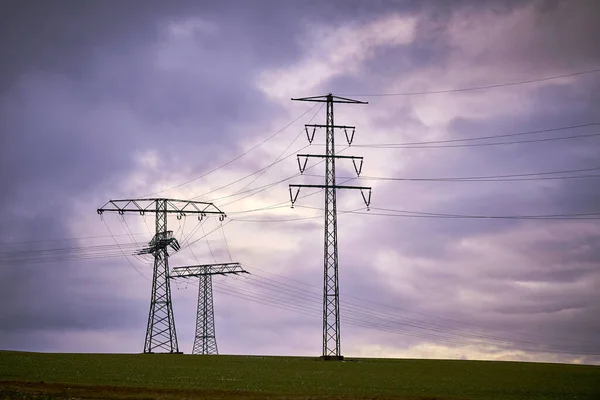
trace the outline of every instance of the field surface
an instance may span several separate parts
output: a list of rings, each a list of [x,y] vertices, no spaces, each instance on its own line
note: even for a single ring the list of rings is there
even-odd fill
[[[507,399],[600,400],[600,366],[447,360],[353,359],[340,362],[322,361],[315,358],[291,357],[162,355],[96,354],[57,354],[14,352],[0,352],[0,399],[262,399]]]

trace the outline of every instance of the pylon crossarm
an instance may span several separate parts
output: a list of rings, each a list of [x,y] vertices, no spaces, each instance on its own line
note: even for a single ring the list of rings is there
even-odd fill
[[[358,156],[340,155],[336,155],[316,154],[299,154],[296,156],[300,157],[304,157],[309,158],[307,157],[316,158],[330,158],[343,159],[362,160],[363,158],[362,156]]]
[[[310,188],[333,189],[347,189],[352,190],[350,189],[361,190],[369,190],[373,189],[371,187],[361,186],[336,185],[329,185],[309,184],[290,184],[289,186],[291,190],[292,187],[297,188]]]
[[[368,102],[360,101],[356,100],[333,95],[329,94],[330,95],[315,96],[300,98],[293,98],[290,100],[297,101],[322,102],[339,103],[365,104],[368,104]]]
[[[209,264],[177,267],[172,269],[169,278],[173,279],[178,278],[187,278],[211,275],[221,275],[232,274],[249,273],[238,263],[222,263],[220,264]]]
[[[158,212],[170,214],[177,214],[178,217],[186,216],[188,214],[196,214],[200,215],[215,214],[225,216],[225,213],[213,204],[214,203],[173,199],[150,198],[148,199],[134,199],[110,200],[103,206],[97,209],[98,215],[107,212],[116,212],[121,215],[126,212],[137,212],[141,215],[148,213],[154,213]],[[163,203],[167,206],[157,210],[156,203]]]
[[[353,129],[353,130],[357,127],[353,126],[341,125],[336,125],[316,124],[307,124],[306,127],[321,128],[325,128],[344,129]]]
[[[362,170],[363,162],[364,158],[361,156],[335,155],[315,154],[298,154],[297,159],[300,173],[302,174],[306,169],[308,158],[314,158],[337,159],[348,159],[352,160],[354,168],[359,177]],[[357,160],[359,162],[357,165]],[[303,158],[303,161],[300,160]]]

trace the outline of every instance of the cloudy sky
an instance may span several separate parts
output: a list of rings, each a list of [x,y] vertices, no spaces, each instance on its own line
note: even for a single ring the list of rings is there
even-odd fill
[[[153,216],[96,214],[96,209],[112,198],[166,197],[212,201],[229,215],[225,221],[170,218],[169,224],[184,248],[171,258],[171,266],[239,260],[252,275],[214,279],[217,341],[221,353],[320,356],[323,265],[323,192],[303,188],[294,209],[289,208],[288,183],[323,183],[324,166],[312,158],[304,175],[299,177],[295,153],[323,153],[324,133],[318,130],[309,148],[303,124],[326,122],[321,104],[294,102],[289,98],[332,93],[370,102],[366,105],[335,105],[335,123],[357,126],[353,145],[347,150],[342,130],[336,136],[337,152],[365,157],[361,178],[357,179],[349,160],[338,160],[338,182],[373,187],[371,210],[367,212],[358,191],[338,192],[342,349],[344,356],[454,358],[600,363],[600,166],[599,162],[600,50],[600,8],[595,0],[533,1],[219,1],[2,1],[0,16],[0,183],[0,348],[36,351],[137,353],[143,350],[151,287],[151,259],[130,255],[153,235]],[[197,282],[173,283],[173,300],[180,350],[190,353],[194,335]]]

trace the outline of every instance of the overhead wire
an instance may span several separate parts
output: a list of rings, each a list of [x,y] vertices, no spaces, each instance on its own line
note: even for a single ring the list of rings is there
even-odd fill
[[[203,225],[202,227],[203,237],[204,237],[210,253],[214,263],[216,263],[216,259],[213,252],[212,248],[209,241],[208,236],[205,232]],[[210,232],[214,232],[214,229],[213,231]]]
[[[252,196],[265,190],[258,190],[262,188],[268,189],[279,183],[300,175],[300,172],[287,178],[283,179],[274,183],[268,184],[261,187],[248,190],[243,190],[255,181],[270,168],[277,164],[294,156],[299,152],[311,146],[311,144],[306,145],[284,157],[283,155],[300,136],[304,131],[303,129],[293,140],[289,146],[272,162],[266,166],[259,169],[236,180],[228,183],[220,187],[196,196],[191,199],[199,198],[231,186],[236,183],[240,182],[252,176],[259,174],[257,178],[253,179],[251,182],[235,193],[211,199],[212,202],[226,198],[233,197],[243,194],[253,192],[257,192],[222,205],[222,207]],[[311,117],[309,122],[313,120],[320,110],[321,108]]]
[[[385,304],[373,300],[350,295],[346,293],[340,293],[341,298],[348,298],[393,310],[421,316],[426,318],[430,318],[461,325],[465,325],[488,330],[502,331],[508,333],[533,337],[540,337],[540,335],[529,332],[514,331],[501,328],[482,325],[467,321],[448,318],[437,315],[420,312],[401,307],[394,305]],[[322,287],[275,273],[244,263],[244,266],[252,271],[253,276],[261,276],[256,271],[273,276],[275,279],[263,277],[265,279],[282,284],[286,286],[295,287],[292,285],[277,281],[277,279],[291,282],[312,288],[322,289]],[[567,339],[563,337],[557,337],[544,335],[545,338],[559,341],[572,340],[572,338]]]
[[[388,212],[387,214],[366,212],[350,212],[354,214],[375,215],[399,217],[444,218],[471,219],[521,219],[534,220],[541,219],[545,220],[568,219],[574,220],[581,219],[600,219],[600,212],[590,213],[537,214],[538,215],[470,215],[460,214],[438,213],[412,211],[383,208],[371,207],[372,210]],[[397,213],[395,214],[388,214],[390,213]]]
[[[234,194],[237,194],[241,192],[261,177],[267,170],[269,168],[276,164],[279,161],[283,159],[282,157],[304,132],[304,129],[302,129],[289,145],[277,156],[275,160],[271,163],[258,174],[248,183]],[[308,122],[310,123],[318,114],[322,110],[323,105],[322,104]],[[301,149],[291,154],[295,154],[310,146],[310,142],[309,145],[305,146]],[[290,156],[287,156],[286,159]]]
[[[423,321],[407,317],[400,317],[396,314],[379,310],[350,301],[342,299],[340,303],[349,310],[353,316],[362,313],[367,312],[370,316],[377,315],[378,317],[391,318],[407,326],[432,330],[440,332],[449,328],[458,333],[463,337],[468,336],[477,339],[483,339],[497,341],[510,341],[514,343],[519,343],[527,345],[537,344],[529,340],[499,337],[495,335],[483,334],[479,332],[466,331],[462,328],[449,327],[445,325],[428,321]],[[318,304],[322,300],[319,294],[296,286],[280,282],[260,275],[253,272],[244,282],[259,286],[278,293],[286,295],[291,295],[296,303],[300,300],[305,300],[310,297]],[[565,338],[551,338],[544,336],[547,339],[553,339],[565,344]],[[352,297],[360,301],[365,301],[367,300],[354,297]],[[441,318],[437,318],[446,322],[451,320]],[[391,306],[385,306],[389,309],[398,309]],[[505,331],[514,334],[521,335],[521,333]],[[581,346],[581,343],[573,342],[574,345]],[[373,304],[379,304],[371,301],[366,301]],[[249,267],[252,271],[256,268]],[[541,335],[529,335],[539,337]],[[485,329],[491,329],[487,326]],[[451,322],[459,322],[455,320]]]
[[[478,333],[478,332],[467,331],[462,328],[451,327],[428,321],[424,321],[413,318],[405,317],[401,317],[397,314],[383,311],[354,302],[342,299],[341,304],[354,315],[366,312],[376,315],[394,319],[408,326],[436,330],[451,328],[455,332],[468,336],[473,336],[477,338],[499,341],[506,341],[507,338]],[[273,291],[287,295],[292,295],[297,300],[301,298],[306,299],[307,297],[315,300],[318,304],[321,300],[321,294],[291,285],[279,282],[269,278],[254,274],[248,276],[246,282]],[[534,344],[534,342],[510,338],[509,340],[526,344]],[[363,302],[364,299],[353,297]],[[564,337],[557,340],[564,342]],[[538,337],[541,335],[532,335]],[[510,333],[516,332],[506,331]],[[394,307],[387,307],[388,309]]]
[[[144,275],[131,261],[127,256],[119,243],[112,233],[112,232],[109,227],[104,218],[101,218],[107,229],[115,242],[121,251],[123,256],[126,258],[129,263],[136,271],[139,274],[147,280],[149,280],[149,278]]]
[[[130,228],[125,218],[125,215],[120,215],[118,219],[123,227],[129,235],[133,243],[135,243],[135,238],[134,238]],[[139,252],[138,251],[142,249],[142,245],[138,244],[136,248],[136,250],[133,254],[133,257],[137,259],[139,262],[144,263],[148,263],[148,258],[147,260],[148,255],[141,255],[135,254]]]
[[[377,320],[389,322],[400,322],[405,327],[416,328],[432,332],[444,333],[448,335],[452,334],[463,337],[469,337],[477,339],[484,339],[505,342],[507,339],[499,339],[496,337],[465,331],[457,333],[456,330],[448,332],[446,327],[442,327],[429,323],[382,312],[377,310],[366,308],[357,304],[345,301],[341,301],[341,306],[345,308],[354,317],[361,317],[371,323]],[[292,298],[292,302],[296,303],[301,299],[305,300],[310,299],[314,300],[313,304],[318,311],[320,311],[321,296],[317,293],[311,292],[304,289],[296,288],[292,286],[284,287],[279,284],[274,284],[262,281],[250,275],[247,278],[246,282],[252,285],[272,291]],[[285,299],[277,296],[271,296],[277,301]],[[525,342],[529,345],[533,342]],[[264,296],[264,292],[259,293]]]
[[[354,214],[389,217],[418,218],[462,219],[487,219],[536,220],[595,220],[600,219],[600,212],[586,213],[540,214],[530,215],[478,215],[460,214],[438,213],[424,212],[405,210],[399,210],[373,207],[371,206],[369,211],[362,211],[364,208],[353,210],[338,210],[338,214],[342,215],[347,214]],[[291,218],[255,220],[240,218],[234,218],[233,221],[242,222],[255,222],[260,223],[283,222],[321,218],[322,214],[318,216]],[[283,206],[272,206],[257,209],[239,212],[246,213],[280,208]],[[293,207],[324,211],[324,208],[296,205]]]
[[[272,162],[266,166],[259,169],[238,179],[228,183],[220,187],[196,196],[192,197],[193,200],[202,197],[231,186],[250,177],[258,174],[258,177],[254,179],[248,184],[237,192],[229,195],[211,199],[212,202],[225,198],[231,197],[255,190],[255,188],[244,192],[244,189],[255,181],[270,168],[279,163],[291,157],[295,156],[298,152],[302,151],[310,146],[310,143],[284,157],[283,155],[296,141],[305,130],[301,130],[300,132],[277,158]],[[313,120],[320,110],[321,108],[311,117],[309,122]]]
[[[279,163],[295,155],[299,151],[304,150],[311,145],[307,145],[290,154],[258,170],[244,176],[234,181],[228,183],[215,189],[209,191],[192,197],[191,199],[197,199],[208,195],[231,186],[244,180],[254,175],[266,170]],[[238,194],[234,194],[224,197],[232,197]],[[213,202],[221,198],[210,199]]]
[[[244,199],[255,195],[269,189],[277,184],[281,183],[302,175],[299,171],[298,173],[276,182],[252,194],[236,200],[226,203],[221,206],[224,206],[235,203]],[[310,170],[310,169],[314,168],[324,162],[324,160],[321,160],[312,165],[307,167],[304,171]],[[337,153],[339,154],[348,149],[350,147],[348,145],[341,150]],[[230,212],[227,214],[239,214],[241,211],[235,211],[234,212]],[[287,204],[289,202],[285,201],[277,204],[276,206],[283,204]],[[346,181],[347,182],[356,178],[351,178]],[[302,196],[299,198],[303,198],[307,196]],[[264,207],[259,210],[265,209]],[[253,211],[247,211],[250,212],[255,212]]]
[[[394,145],[380,145],[376,144],[370,145],[356,145],[356,147],[384,149],[418,149],[441,148],[453,148],[476,147],[498,146],[505,145],[519,144],[534,143],[564,140],[595,137],[600,136],[600,133],[589,134],[575,135],[559,137],[524,140],[509,141],[503,142],[481,143],[454,144],[430,145],[404,145],[400,144]]]
[[[95,236],[73,237],[60,238],[50,239],[37,240],[19,241],[0,241],[0,244],[5,245],[18,245],[22,244],[43,243],[50,242],[71,241],[75,241],[95,239],[99,239],[110,238],[114,236],[108,235],[99,235]],[[115,237],[124,236],[128,236],[127,232],[126,234],[115,234],[114,237]],[[145,233],[133,233],[133,235],[145,235]]]
[[[381,216],[423,218],[438,218],[461,219],[522,219],[533,220],[540,219],[544,220],[561,219],[580,220],[593,219],[600,219],[600,212],[584,213],[541,214],[525,215],[479,215],[459,214],[441,213],[423,212],[417,211],[401,210],[386,208],[370,207],[373,211],[385,211],[386,213],[380,213],[369,211],[364,212],[351,210],[345,211],[338,211],[339,213],[350,214],[373,215]],[[323,210],[322,208],[299,205],[295,207],[319,210]]]
[[[578,172],[599,171],[600,167],[589,168],[555,171],[550,171],[530,173],[489,175],[483,175],[456,177],[442,177],[426,178],[404,177],[389,177],[367,176],[360,176],[356,178],[360,180],[399,181],[421,181],[444,182],[492,182],[546,180],[574,179],[579,178],[593,178],[600,177],[600,174],[556,176],[545,176],[548,175],[557,175],[572,174]],[[305,174],[304,176],[324,178],[320,175]],[[349,177],[339,177],[337,178],[344,179]]]
[[[186,245],[182,245],[181,248],[182,249],[189,247],[201,240],[204,239],[205,236],[209,235],[218,229],[219,229],[218,225],[217,227],[213,229],[204,235],[204,236],[197,238],[193,241],[188,241]],[[231,219],[229,219],[222,225],[225,226],[233,221]]]
[[[266,206],[248,210],[244,210],[234,211],[228,213],[234,215],[244,214],[275,209],[288,207],[290,203],[287,200],[282,202],[271,205]],[[323,192],[324,189],[320,189],[305,195],[299,196],[298,200],[299,199],[310,197]],[[341,183],[344,184],[357,178],[349,178]],[[294,207],[299,207],[298,205]]]
[[[190,231],[187,235],[183,234],[180,243],[181,246],[185,246],[191,239],[200,229],[202,224],[206,223],[206,219],[198,219],[197,223],[196,224]]]
[[[440,326],[427,322],[403,318],[376,310],[369,309],[359,305],[342,302],[342,306],[346,308],[347,313],[342,313],[342,322],[367,328],[442,342],[458,344],[471,344],[475,341],[483,341],[500,346],[519,345],[522,350],[526,346],[526,350],[530,351],[575,354],[589,354],[595,350],[591,348],[574,347],[570,349],[541,346],[539,342],[525,341],[519,339],[505,338],[475,332],[459,331],[450,327]],[[251,285],[268,290],[268,294],[263,291],[258,292],[224,282],[217,283],[217,291],[221,291],[224,286],[229,289],[228,295],[239,295],[249,301],[254,301],[277,308],[281,308],[311,316],[321,316],[320,300],[316,294],[307,297],[304,289],[296,290],[291,290],[275,285],[269,286],[269,283],[251,277],[243,281],[247,283],[255,279]]]
[[[475,86],[449,89],[424,91],[389,93],[369,93],[347,94],[340,94],[340,96],[369,97],[380,97],[403,96],[408,96],[425,95],[473,91],[497,88],[522,85],[560,79],[564,78],[596,73],[600,72],[600,68],[593,69],[545,77],[511,82]]]
[[[503,138],[508,137],[521,136],[552,132],[575,129],[593,126],[599,126],[600,122],[590,122],[586,123],[556,127],[512,133],[474,137],[450,139],[430,141],[407,142],[401,143],[385,143],[369,145],[362,145],[358,144],[354,147],[360,147],[377,146],[381,145],[386,146],[408,146],[417,145],[438,144],[462,142]]]
[[[197,180],[205,177],[231,164],[267,142],[275,137],[284,131],[290,126],[296,122],[316,107],[318,106],[315,104],[299,116],[279,130],[274,133],[268,137],[237,156],[205,173],[190,179],[174,186],[142,196],[140,197],[147,197],[166,192],[184,186]]]
[[[117,243],[112,245],[102,245],[78,247],[42,249],[13,250],[0,253],[0,263],[13,265],[46,262],[52,262],[115,257],[124,255],[125,249],[134,252],[137,246],[131,245],[122,245]]]
[[[222,221],[220,221],[219,224],[221,233],[225,248],[229,258],[230,262],[233,262],[232,254],[231,253],[228,243],[223,226]]]

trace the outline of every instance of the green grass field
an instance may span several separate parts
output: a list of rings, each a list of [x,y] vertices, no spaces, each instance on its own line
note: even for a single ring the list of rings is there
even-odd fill
[[[342,362],[322,361],[315,358],[289,357],[163,355],[93,354],[58,354],[11,352],[0,352],[0,398],[72,399],[87,398],[152,399],[249,399],[268,398],[291,399],[504,399],[555,399],[600,400],[600,366],[447,360],[351,359]]]

